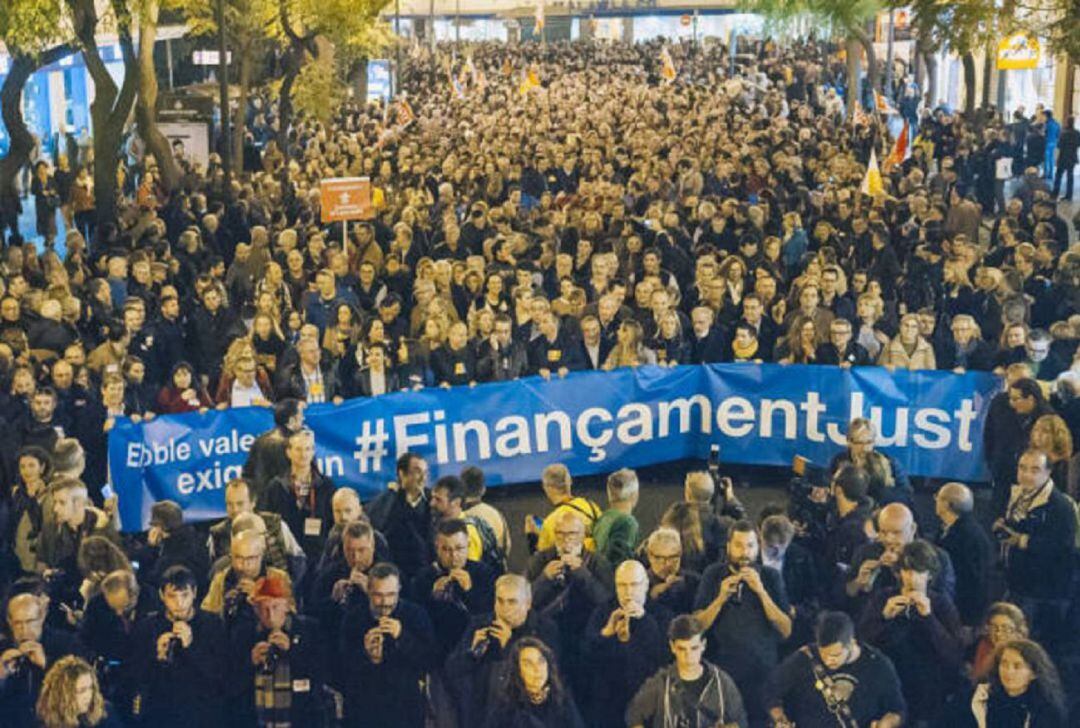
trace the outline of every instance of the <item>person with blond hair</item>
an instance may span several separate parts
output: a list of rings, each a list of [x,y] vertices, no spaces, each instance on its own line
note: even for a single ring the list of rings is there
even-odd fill
[[[69,655],[58,660],[46,673],[36,705],[37,720],[42,728],[117,728],[121,726],[104,699],[93,667],[80,657]]]
[[[1074,445],[1070,429],[1063,418],[1056,414],[1044,414],[1035,421],[1030,433],[1030,447],[1045,453],[1051,465],[1051,478],[1057,488],[1072,495],[1076,493],[1077,481],[1080,477],[1075,471],[1078,469],[1074,463]]]

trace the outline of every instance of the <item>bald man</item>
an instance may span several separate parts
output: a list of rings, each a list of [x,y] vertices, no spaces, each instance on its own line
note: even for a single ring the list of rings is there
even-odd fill
[[[599,606],[593,611],[585,630],[585,656],[592,668],[590,689],[581,696],[588,724],[604,728],[620,728],[625,725],[624,718],[625,709],[642,683],[670,660],[665,632],[672,616],[663,606],[648,602],[649,575],[640,561],[628,560],[621,563],[615,571],[615,598]]]
[[[268,575],[280,579],[283,583],[292,586],[287,572],[266,564],[265,556],[267,545],[266,534],[256,527],[238,531],[233,534],[230,544],[230,565],[214,576],[201,606],[203,610],[222,616],[228,629],[240,621],[254,621],[255,615],[249,600],[257,580]],[[243,514],[235,520],[259,518],[253,514]]]
[[[917,528],[912,512],[903,503],[891,503],[879,511],[875,524],[878,536],[877,540],[861,545],[854,553],[850,569],[846,573],[845,592],[848,599],[847,610],[850,614],[858,615],[870,595],[877,591],[891,588],[899,584],[898,560],[903,547],[915,540]],[[956,588],[956,578],[951,559],[943,549],[935,546],[941,566],[939,573],[931,580],[930,589],[945,592],[951,599],[955,600]]]
[[[989,579],[993,561],[993,545],[991,539],[974,517],[974,499],[971,490],[961,483],[951,482],[940,487],[935,497],[935,513],[942,525],[942,531],[936,542],[939,547],[949,554],[954,566],[956,577],[956,596],[955,603],[964,625],[974,626],[982,620],[989,602]]]

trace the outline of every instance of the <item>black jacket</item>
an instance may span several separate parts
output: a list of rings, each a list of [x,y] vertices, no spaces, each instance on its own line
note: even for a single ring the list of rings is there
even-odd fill
[[[296,361],[277,370],[274,382],[274,395],[276,399],[293,398],[307,401],[309,397],[300,362]],[[336,396],[340,395],[340,387],[337,375],[337,368],[328,362],[323,361],[320,365],[324,390],[324,401],[329,402]]]
[[[283,630],[290,638],[290,648],[279,659],[288,662],[290,679],[292,683],[290,717],[293,725],[318,725],[322,710],[322,694],[326,673],[325,655],[316,623],[310,618],[298,615],[291,615]],[[246,622],[229,635],[229,672],[231,697],[228,702],[228,725],[254,728],[258,725],[255,704],[255,679],[257,667],[251,663],[251,653],[255,644],[267,640],[267,631],[256,622]]]
[[[392,560],[402,572],[406,583],[430,562],[433,554],[432,518],[429,503],[431,493],[425,492],[424,496],[414,508],[409,505],[403,490],[392,491],[388,490],[367,505],[366,509],[373,527],[384,534],[389,544]]]
[[[528,356],[530,367],[530,373],[537,374],[542,369],[546,369],[554,373],[561,368],[565,368],[571,371],[587,368],[576,337],[571,334],[566,324],[560,324],[555,341],[549,341],[545,336],[541,335],[531,341],[528,346]]]
[[[259,510],[271,511],[281,516],[301,545],[309,562],[313,563],[319,557],[333,523],[332,499],[336,486],[331,480],[312,467],[312,496],[299,506],[293,493],[291,475],[289,471],[272,479],[259,499]]]
[[[162,611],[147,617],[136,626],[133,642],[132,668],[141,702],[141,719],[145,725],[163,728],[215,727],[223,725],[222,702],[227,666],[228,647],[222,623],[218,616],[199,610],[189,623],[193,633],[192,644],[186,648],[176,645],[172,663],[157,660],[157,641],[161,634],[172,631],[172,624]]]
[[[1049,481],[1035,497],[1025,516],[1021,518],[1011,507],[1020,486],[1015,486],[1005,518],[1006,524],[1015,531],[1026,536],[1028,540],[1026,549],[1014,546],[1007,549],[1005,557],[1006,582],[1010,593],[1019,596],[1043,599],[1067,599],[1071,593],[1076,525],[1076,514],[1072,502]]]
[[[516,379],[526,375],[529,371],[529,363],[527,353],[524,346],[519,342],[512,340],[510,344],[496,351],[488,339],[479,345],[477,350],[478,362],[478,373],[480,381],[506,381]]]
[[[413,578],[409,591],[411,599],[425,609],[431,618],[440,651],[440,662],[458,644],[471,616],[489,612],[494,601],[494,588],[495,576],[486,564],[470,561],[464,567],[472,582],[470,590],[466,593],[456,581],[451,585],[449,598],[435,597],[433,593],[434,582],[448,573],[435,563],[424,568]]]
[[[994,561],[993,548],[990,538],[971,514],[963,514],[937,541],[938,545],[950,555],[956,574],[956,606],[963,624],[974,626],[983,620],[989,601],[989,580]]]
[[[377,623],[369,608],[348,609],[343,620],[339,646],[340,664],[343,668],[342,683],[345,700],[345,725],[358,727],[383,728],[387,726],[399,726],[403,728],[422,728],[424,720],[425,699],[420,687],[420,679],[432,666],[437,652],[432,624],[424,610],[414,603],[401,599],[390,616],[403,624],[398,639],[384,638],[383,658],[380,664],[373,664],[364,646],[364,637]]]
[[[37,726],[35,704],[40,691],[46,670],[42,670],[27,660],[19,672],[9,676],[0,683],[0,722],[7,728],[32,728]],[[61,657],[72,654],[86,658],[90,657],[81,643],[75,636],[68,632],[44,627],[39,641],[45,653],[46,668],[50,667]],[[6,637],[0,643],[0,654],[9,649],[15,648],[16,644]]]

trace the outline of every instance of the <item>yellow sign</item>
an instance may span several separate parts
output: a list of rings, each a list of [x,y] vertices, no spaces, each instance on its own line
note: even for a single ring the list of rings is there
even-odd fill
[[[999,70],[1010,70],[1033,69],[1038,66],[1041,50],[1038,39],[1031,35],[1023,33],[1018,33],[1001,39],[998,45],[996,65]]]

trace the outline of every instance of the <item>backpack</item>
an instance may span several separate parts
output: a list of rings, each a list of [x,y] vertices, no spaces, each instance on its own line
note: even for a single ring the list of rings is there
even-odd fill
[[[497,536],[490,524],[481,517],[464,515],[463,520],[475,528],[481,540],[482,550],[481,556],[479,561],[489,567],[496,576],[504,574],[507,569],[507,555],[499,544]]]

